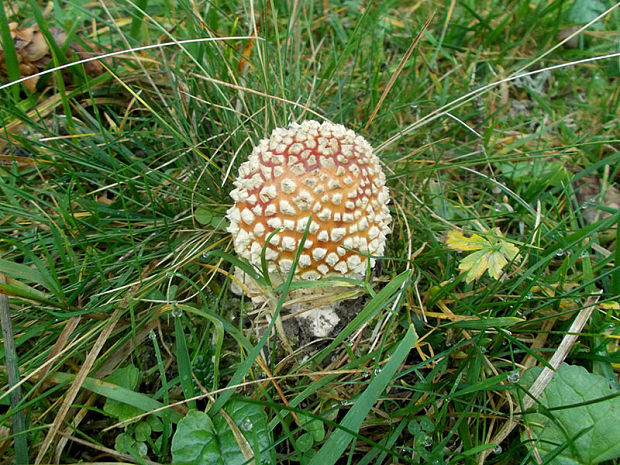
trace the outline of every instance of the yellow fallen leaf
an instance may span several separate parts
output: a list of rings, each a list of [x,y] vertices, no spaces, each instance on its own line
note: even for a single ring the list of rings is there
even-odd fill
[[[477,251],[469,255],[462,260],[458,268],[462,271],[467,271],[466,282],[469,283],[476,279],[480,278],[486,270],[488,266],[488,252],[481,250],[483,251]]]
[[[462,260],[458,267],[459,270],[466,272],[465,279],[467,284],[479,278],[487,271],[490,277],[496,280],[501,277],[503,270],[507,263],[515,258],[519,251],[515,245],[505,240],[503,235],[499,228],[494,228],[486,238],[476,234],[468,236],[459,231],[451,231],[446,235],[445,243],[449,248],[460,251],[474,251]]]
[[[488,241],[478,235],[474,234],[470,237],[467,237],[459,231],[450,231],[447,235],[446,244],[449,248],[461,251],[468,251],[479,250],[488,247]]]
[[[499,279],[502,273],[502,270],[507,263],[506,257],[499,252],[489,253],[488,262],[488,272],[490,276],[494,279]]]

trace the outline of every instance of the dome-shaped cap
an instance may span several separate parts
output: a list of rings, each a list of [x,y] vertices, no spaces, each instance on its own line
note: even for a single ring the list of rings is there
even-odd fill
[[[379,160],[366,140],[339,124],[306,121],[274,130],[269,139],[261,140],[249,157],[241,166],[231,194],[235,204],[227,212],[236,252],[255,266],[260,266],[261,252],[270,233],[279,230],[270,240],[265,255],[270,275],[278,276],[287,275],[311,215],[308,235],[295,272],[296,277],[312,280],[327,275],[335,275],[358,278],[364,275],[367,267],[367,257],[359,254],[382,255],[391,220],[388,206],[389,194]]]

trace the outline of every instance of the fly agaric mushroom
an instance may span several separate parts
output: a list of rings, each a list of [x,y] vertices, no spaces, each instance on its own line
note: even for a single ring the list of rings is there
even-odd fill
[[[286,279],[306,228],[308,233],[294,273],[294,279],[315,280],[325,276],[340,276],[357,279],[362,279],[368,266],[373,267],[375,259],[370,257],[370,265],[366,255],[377,256],[383,254],[391,217],[387,206],[389,194],[379,160],[366,140],[343,126],[327,122],[306,121],[273,130],[269,139],[262,139],[248,158],[240,167],[238,177],[230,194],[235,203],[226,213],[230,222],[228,230],[233,235],[235,252],[253,265],[260,268],[262,251],[265,246],[265,257],[271,282],[275,287]],[[305,317],[316,317],[316,313]],[[328,320],[335,321],[332,315]]]

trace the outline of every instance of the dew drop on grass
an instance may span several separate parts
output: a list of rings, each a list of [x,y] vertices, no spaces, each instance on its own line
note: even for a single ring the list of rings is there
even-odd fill
[[[171,312],[172,316],[176,318],[181,317],[183,314],[183,310],[178,307],[177,305],[173,304]]]
[[[151,330],[148,334],[148,336],[151,340],[155,340],[156,339],[156,335],[155,331]]]
[[[526,297],[527,300],[531,300],[533,298],[533,294],[531,292],[527,294]]]
[[[562,257],[560,256],[564,255],[564,250],[562,249],[560,249],[555,253],[556,257]]]
[[[502,449],[501,445],[496,445],[493,450],[493,453],[497,455],[502,453],[503,449]]]
[[[424,438],[423,445],[427,448],[432,446],[433,442],[433,438],[431,436],[427,436]]]
[[[507,376],[507,381],[511,383],[518,383],[520,380],[520,375],[519,371],[516,370],[512,372]]]
[[[374,370],[374,376],[376,376],[380,374],[382,370],[381,368],[377,368],[375,369]]]
[[[252,430],[253,426],[251,419],[246,417],[246,418],[243,419],[240,425],[240,428],[244,431],[248,432]]]

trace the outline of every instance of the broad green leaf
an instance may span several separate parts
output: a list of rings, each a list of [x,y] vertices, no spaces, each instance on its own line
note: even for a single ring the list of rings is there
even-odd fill
[[[20,297],[26,299],[60,308],[66,308],[66,305],[48,298],[48,295],[19,281],[8,277],[7,283],[3,284],[0,283],[0,292],[9,296]]]
[[[594,19],[606,10],[606,5],[602,2],[598,0],[576,0],[568,11],[567,18],[570,21],[577,24],[586,24]],[[600,28],[600,24],[595,24],[595,28]]]
[[[130,390],[135,390],[139,382],[140,376],[138,368],[133,365],[128,366],[117,370],[112,374],[103,380]],[[106,413],[113,417],[123,420],[142,414],[145,411],[135,407],[111,398],[107,398],[103,408]]]
[[[194,383],[192,377],[191,364],[182,322],[180,316],[174,316],[175,338],[176,339],[175,352],[177,365],[182,388],[185,398],[189,399],[194,397]],[[195,408],[195,401],[188,401],[188,408]],[[173,310],[173,316],[177,311]]]
[[[614,393],[605,379],[599,375],[591,374],[584,367],[562,364],[552,380],[543,392],[539,399],[541,407],[536,409],[536,403],[529,413],[524,414],[524,418],[533,436],[533,442],[525,431],[521,437],[526,444],[537,449],[544,461],[550,465],[590,465],[620,457],[620,393]],[[523,387],[529,388],[541,372],[542,367],[535,367],[526,371],[522,379]]]
[[[2,259],[0,259],[0,271],[10,277],[20,281],[24,281],[38,284],[44,287],[48,290],[53,291],[57,290],[57,285],[50,276],[33,267],[17,263]]]
[[[552,161],[548,163],[535,164],[535,163],[528,161],[522,162],[512,162],[498,163],[497,165],[503,175],[509,178],[515,183],[523,185],[541,184],[554,186],[559,184],[569,177],[569,172],[560,161]]]
[[[234,434],[226,420],[221,414],[216,414],[213,419],[205,413],[198,411],[190,411],[179,423],[172,441],[172,456],[174,465],[240,465],[247,462],[236,439]],[[255,464],[275,464],[275,455],[272,448],[273,441],[270,432],[267,427],[267,416],[259,405],[244,402],[233,398],[223,408],[233,421],[254,452]]]

